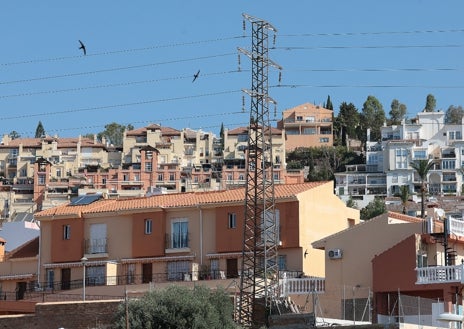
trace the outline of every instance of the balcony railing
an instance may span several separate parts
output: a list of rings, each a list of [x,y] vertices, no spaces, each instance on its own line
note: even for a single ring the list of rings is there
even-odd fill
[[[189,235],[188,233],[176,234],[178,233],[175,233],[171,234],[166,234],[165,243],[166,249],[176,249],[189,248]]]
[[[309,292],[318,293],[325,293],[325,278],[313,277],[309,277],[307,278],[284,278],[280,280],[280,286],[282,287],[281,292],[281,297],[285,297],[292,294],[308,294]]]
[[[424,267],[416,268],[417,275],[417,279],[416,284],[425,284],[448,283],[452,283],[457,282],[464,283],[462,274],[463,272],[464,264],[460,264],[462,265],[442,266]]]
[[[97,254],[106,253],[108,252],[107,245],[107,238],[101,238],[97,239],[86,239],[85,242],[85,253],[88,254]]]

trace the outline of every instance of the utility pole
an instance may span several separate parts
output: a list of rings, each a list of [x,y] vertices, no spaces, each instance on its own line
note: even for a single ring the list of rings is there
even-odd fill
[[[246,153],[246,172],[247,180],[245,202],[245,215],[240,285],[237,320],[242,326],[255,328],[266,324],[267,316],[274,311],[273,305],[277,298],[279,278],[277,253],[278,243],[278,228],[276,224],[272,144],[272,135],[269,116],[269,103],[276,103],[268,96],[268,74],[270,66],[282,68],[268,58],[268,31],[277,32],[271,24],[261,19],[243,13],[244,29],[247,21],[251,22],[252,32],[252,48],[251,52],[241,48],[237,49],[252,60],[252,90],[242,90],[251,97],[250,121],[248,131],[248,143]]]

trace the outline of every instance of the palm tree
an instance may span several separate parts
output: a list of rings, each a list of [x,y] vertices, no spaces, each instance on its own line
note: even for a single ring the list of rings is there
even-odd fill
[[[400,191],[399,196],[401,200],[403,207],[403,214],[406,214],[406,209],[407,203],[409,199],[410,194],[409,191],[409,186],[407,185],[403,185],[401,186],[400,187]]]
[[[417,173],[418,174],[421,181],[421,218],[425,218],[425,194],[427,190],[426,182],[427,180],[427,175],[430,169],[434,166],[435,162],[430,160],[416,160],[412,162],[411,161],[410,165]]]

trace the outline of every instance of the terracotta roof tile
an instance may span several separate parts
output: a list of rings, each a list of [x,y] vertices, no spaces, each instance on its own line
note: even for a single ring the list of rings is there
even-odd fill
[[[167,136],[176,135],[180,135],[180,131],[170,127],[167,127],[156,124],[150,124],[150,125],[136,129],[132,130],[126,132],[126,136],[146,136],[147,131],[150,130],[161,130],[161,134]]]
[[[238,127],[228,131],[228,135],[234,135],[247,134],[249,128],[247,127]],[[277,135],[281,135],[282,131],[283,130],[273,127],[271,127],[271,130],[272,134]]]
[[[199,205],[211,205],[223,203],[231,203],[244,202],[245,196],[245,188],[234,189],[221,191],[199,192],[180,193],[156,195],[152,196],[126,199],[106,200],[99,200],[87,205],[63,205],[53,208],[47,209],[35,214],[35,218],[59,216],[74,216],[79,217],[83,214],[100,213],[122,211],[162,208],[189,207]],[[309,183],[278,185],[275,186],[275,196],[276,200],[281,199],[291,198],[298,194],[325,184],[332,184],[332,182],[311,182]]]

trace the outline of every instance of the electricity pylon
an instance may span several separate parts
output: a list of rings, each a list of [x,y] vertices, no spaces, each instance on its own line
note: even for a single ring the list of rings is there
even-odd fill
[[[273,304],[277,298],[279,278],[277,257],[278,239],[278,229],[276,223],[272,146],[272,134],[269,116],[269,103],[276,103],[268,96],[268,74],[270,66],[282,68],[268,58],[268,31],[276,32],[275,28],[268,22],[243,13],[245,28],[246,20],[251,23],[252,31],[252,48],[251,53],[239,47],[239,51],[249,57],[252,62],[252,90],[242,90],[251,97],[250,121],[248,131],[248,143],[246,153],[246,174],[247,180],[245,202],[245,215],[240,286],[240,293],[238,301],[237,319],[240,324],[247,327],[259,327],[266,323],[266,316],[273,312]]]

